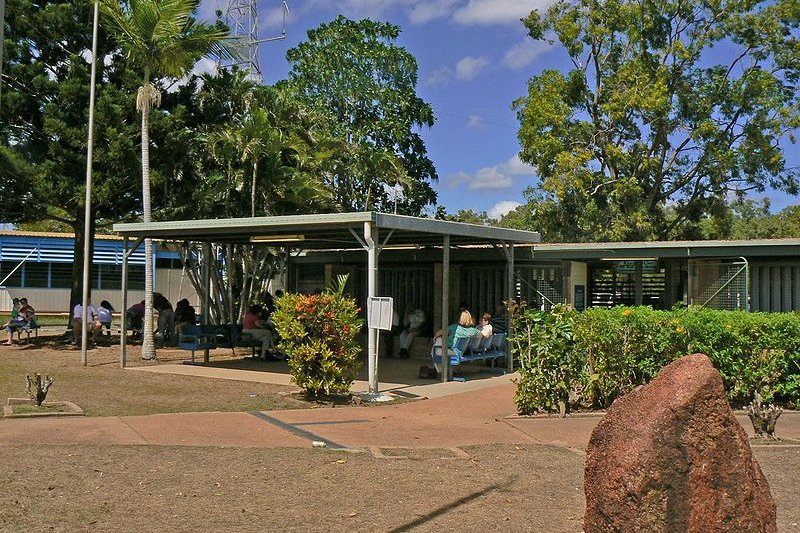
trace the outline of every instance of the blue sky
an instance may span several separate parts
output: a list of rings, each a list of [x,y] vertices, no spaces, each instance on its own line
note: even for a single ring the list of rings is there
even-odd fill
[[[519,160],[518,121],[510,106],[514,100],[526,94],[527,79],[546,68],[567,68],[567,56],[559,47],[535,42],[528,38],[520,20],[533,9],[548,6],[548,0],[288,0],[290,14],[286,23],[286,39],[261,44],[261,69],[267,84],[285,78],[290,70],[285,58],[286,51],[306,38],[306,31],[341,14],[353,19],[369,18],[391,22],[403,28],[397,44],[404,47],[417,58],[419,67],[418,95],[434,107],[436,125],[420,132],[440,176],[435,186],[441,203],[451,213],[461,209],[485,211],[495,218],[522,202],[522,190],[536,181],[534,170]],[[281,0],[260,0],[260,38],[280,35],[283,24]],[[228,0],[203,0],[202,16],[212,19],[215,8],[225,11]],[[796,198],[770,193],[775,210],[797,202]]]

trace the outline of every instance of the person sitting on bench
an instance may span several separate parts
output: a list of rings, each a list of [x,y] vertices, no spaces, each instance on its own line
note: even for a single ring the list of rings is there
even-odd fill
[[[36,327],[36,320],[35,311],[28,303],[27,298],[22,298],[18,301],[20,306],[18,310],[16,319],[12,319],[6,327],[8,338],[5,345],[13,345],[13,333],[26,328]]]
[[[87,304],[87,312],[86,316],[87,326],[87,332],[91,337],[91,345],[96,344],[98,334],[102,328],[97,312],[88,299]],[[80,302],[74,306],[72,314],[72,328],[74,344],[78,344],[82,341],[83,321],[83,307]]]
[[[126,312],[128,329],[132,330],[132,336],[136,337],[142,334],[143,328],[143,322],[145,311],[145,300],[144,300],[130,307]]]
[[[273,348],[273,333],[268,327],[267,320],[262,319],[263,308],[257,304],[253,304],[245,315],[242,328],[243,332],[248,333],[255,339],[261,340],[261,357],[267,359],[269,353]]]
[[[181,327],[185,324],[196,324],[196,311],[187,298],[183,298],[177,302],[174,312],[174,317],[176,325],[176,329],[180,334]]]
[[[478,325],[478,329],[480,330],[481,337],[492,337],[493,333],[492,317],[490,313],[484,312]]]
[[[413,305],[409,304],[403,324],[406,328],[399,334],[399,341],[400,349],[398,354],[400,358],[408,358],[410,355],[409,351],[415,338],[420,335],[423,326],[425,322],[425,312],[417,308]]]
[[[448,328],[448,348],[453,348],[457,339],[474,337],[480,333],[479,329],[475,327],[476,323],[470,312],[466,309],[461,312],[458,324],[451,324]],[[434,345],[441,346],[443,331],[439,330],[434,337]]]
[[[113,314],[114,310],[112,305],[107,300],[103,300],[98,308],[96,309],[98,316],[99,321],[103,327],[107,330],[108,335],[112,334],[111,333],[111,327],[113,319]]]
[[[156,339],[162,342],[172,338],[174,334],[175,326],[174,311],[172,306],[168,299],[162,294],[157,292],[153,294],[153,300],[152,304],[154,309],[158,311],[159,315],[158,320],[158,328],[156,332]]]

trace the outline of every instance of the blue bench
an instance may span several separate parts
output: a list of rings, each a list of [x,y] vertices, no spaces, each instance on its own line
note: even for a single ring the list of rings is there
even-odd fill
[[[452,372],[453,368],[462,364],[477,361],[488,361],[493,364],[498,358],[504,358],[508,355],[506,333],[496,333],[489,337],[483,337],[479,335],[468,338],[460,338],[455,341],[454,346],[448,349],[449,359],[450,378],[459,381],[465,381],[465,378],[452,378]],[[430,352],[435,366],[439,371],[442,360],[442,347],[435,344]]]
[[[195,350],[202,350],[213,349],[217,347],[217,337],[216,326],[211,326],[205,325],[201,326],[193,324],[184,324],[180,330],[178,338],[178,348],[191,351],[191,362],[195,363]]]
[[[40,327],[35,318],[30,321],[23,324],[19,324],[12,327],[12,333],[16,333],[18,341],[22,342],[21,341],[21,336],[23,332],[26,334],[26,343],[30,343],[31,332],[33,332],[35,338],[38,338],[38,332]]]
[[[191,351],[191,361],[195,363],[195,351],[219,348],[229,348],[233,350],[237,347],[247,347],[252,349],[252,356],[255,357],[257,352],[261,352],[262,340],[253,338],[249,333],[242,331],[242,326],[234,324],[214,325],[203,325],[185,324],[181,326],[178,338],[178,348]]]

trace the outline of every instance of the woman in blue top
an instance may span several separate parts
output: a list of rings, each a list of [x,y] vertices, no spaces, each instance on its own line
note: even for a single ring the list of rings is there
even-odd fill
[[[468,310],[463,310],[457,324],[451,324],[448,328],[448,348],[452,348],[457,340],[463,338],[470,338],[479,334],[479,330],[475,326],[475,321],[471,314]],[[437,336],[439,339],[439,346],[441,343],[441,337],[442,333],[440,330],[434,339],[435,344]]]

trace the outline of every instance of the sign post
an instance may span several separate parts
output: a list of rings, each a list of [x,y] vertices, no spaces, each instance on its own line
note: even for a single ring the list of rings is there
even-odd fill
[[[375,339],[374,346],[374,365],[375,376],[377,377],[378,360],[380,343],[379,332],[382,330],[387,331],[392,329],[393,313],[393,297],[368,297],[367,308],[367,322],[370,333]],[[371,390],[366,399],[373,401],[388,401],[392,399],[391,396],[380,394],[376,387],[375,391]]]

